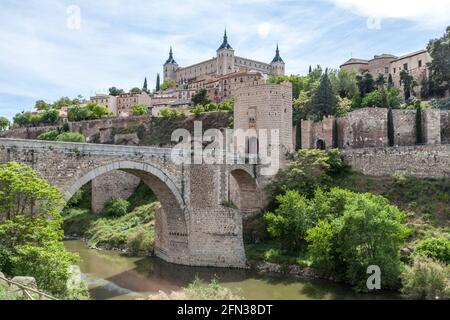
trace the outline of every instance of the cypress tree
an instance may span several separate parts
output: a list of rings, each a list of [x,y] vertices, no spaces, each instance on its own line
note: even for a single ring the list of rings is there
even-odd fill
[[[392,108],[389,108],[388,111],[387,127],[388,131],[388,143],[389,147],[393,147],[395,143],[394,134],[394,130],[393,115]]]
[[[337,103],[335,94],[333,90],[332,85],[326,72],[321,78],[320,83],[314,96],[312,97],[311,104],[313,112],[316,116],[316,120],[320,121],[325,116],[334,115],[336,108]]]
[[[422,144],[423,142],[422,122],[422,110],[420,104],[419,104],[416,109],[416,143],[418,144]]]
[[[160,75],[158,72],[157,76],[156,85],[156,92],[159,92],[161,87],[160,80]]]
[[[144,85],[143,86],[142,91],[147,92],[148,92],[148,87],[147,78],[145,77]]]

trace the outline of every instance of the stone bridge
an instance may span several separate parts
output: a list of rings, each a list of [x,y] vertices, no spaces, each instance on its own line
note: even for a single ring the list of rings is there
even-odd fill
[[[258,166],[233,164],[199,165],[175,164],[171,159],[172,149],[76,143],[52,142],[10,139],[0,139],[0,164],[13,161],[27,164],[34,168],[51,184],[59,188],[65,195],[66,200],[70,199],[79,188],[91,181],[110,172],[119,171],[134,175],[149,186],[160,200],[162,209],[156,214],[156,225],[155,255],[168,262],[192,266],[245,267],[246,263],[242,230],[242,216],[244,212],[261,209],[263,199]],[[227,204],[238,203],[238,208]]]

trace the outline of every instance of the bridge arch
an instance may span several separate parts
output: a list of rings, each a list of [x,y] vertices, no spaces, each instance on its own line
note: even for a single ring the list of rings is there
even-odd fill
[[[255,177],[254,173],[246,167],[235,167],[230,172],[230,199],[237,207],[245,217],[260,211],[263,205],[262,193],[258,181]]]
[[[152,189],[161,204],[161,210],[156,211],[156,225],[155,254],[161,258],[169,262],[184,264],[186,258],[189,254],[188,238],[189,232],[189,213],[183,196],[173,180],[168,174],[158,167],[151,164],[134,161],[118,161],[108,164],[99,166],[81,173],[75,180],[71,179],[65,185],[60,187],[65,195],[65,199],[68,200],[83,186],[96,178],[108,173],[116,170],[123,171],[138,177]]]

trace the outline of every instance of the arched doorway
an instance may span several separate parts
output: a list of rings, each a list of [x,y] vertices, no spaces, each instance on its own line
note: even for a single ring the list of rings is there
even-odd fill
[[[321,150],[325,150],[326,148],[326,144],[324,140],[319,139],[317,142],[316,147],[317,149]]]
[[[161,209],[156,213],[155,240],[155,254],[159,257],[168,262],[183,264],[188,264],[189,260],[188,231],[188,221],[189,217],[183,197],[175,184],[169,176],[162,170],[155,166],[138,162],[128,161],[121,161],[98,167],[90,171],[81,173],[75,182],[69,181],[67,185],[61,188],[66,195],[66,200],[69,200],[75,193],[79,189],[96,178],[115,170],[122,171],[133,175],[139,178],[151,189],[158,199],[161,204]]]

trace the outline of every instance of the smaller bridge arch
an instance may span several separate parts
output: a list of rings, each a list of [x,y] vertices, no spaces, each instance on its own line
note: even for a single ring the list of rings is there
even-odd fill
[[[257,179],[256,180],[255,173],[247,166],[236,166],[230,172],[230,199],[233,203],[240,211],[244,217],[257,213],[263,208],[263,198],[261,189]]]

